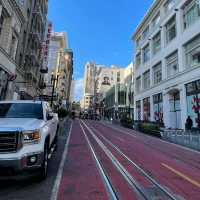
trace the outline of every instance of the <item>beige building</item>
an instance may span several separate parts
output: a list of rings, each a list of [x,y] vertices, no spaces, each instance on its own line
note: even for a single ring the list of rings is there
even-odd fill
[[[103,104],[101,107],[101,114],[109,118],[118,119],[122,116],[123,113],[128,113],[133,119],[134,97],[134,67],[133,63],[131,63],[125,68],[121,68],[120,71],[116,69],[115,83],[109,89],[105,94],[105,96],[103,100]]]
[[[84,92],[83,97],[81,101],[81,106],[86,110],[96,110],[98,113],[101,106],[102,99],[103,100],[104,99],[107,92],[111,88],[118,83],[123,83],[124,79],[124,77],[128,72],[129,71],[121,67],[113,65],[110,67],[103,65],[96,64],[95,62],[89,62],[85,64],[84,81]]]
[[[46,89],[44,94],[47,96],[51,97],[53,95],[54,97],[60,105],[68,106],[69,105],[69,101],[71,85],[73,70],[73,54],[72,50],[68,48],[68,44],[67,37],[65,32],[54,32],[51,37],[49,49],[48,64],[48,68],[49,70],[47,78],[47,89]],[[54,93],[53,91],[54,88]]]
[[[19,6],[24,14],[26,21],[23,23],[21,31],[19,35],[19,43],[18,43],[16,59],[17,66],[16,70],[17,78],[15,82],[14,89],[17,95],[17,98],[24,99],[32,99],[36,96],[42,95],[42,90],[44,87],[44,73],[47,73],[43,69],[43,60],[44,56],[43,51],[43,43],[45,39],[45,34],[47,22],[48,4],[48,0],[37,0],[27,1],[17,0]],[[16,2],[14,1],[5,1],[8,2]]]
[[[21,30],[22,26],[25,22],[25,17],[24,13],[19,4],[15,1],[2,0],[1,2],[0,0],[0,100],[11,99],[12,99],[16,96],[14,93],[14,84],[13,82],[16,78],[16,72],[17,64],[16,62],[17,48],[19,41],[19,37],[21,33]]]

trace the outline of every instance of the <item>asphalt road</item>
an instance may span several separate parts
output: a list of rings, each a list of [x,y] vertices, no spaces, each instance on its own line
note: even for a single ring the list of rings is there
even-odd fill
[[[57,173],[61,159],[64,148],[69,131],[70,126],[70,122],[65,122],[67,123],[63,124],[60,130],[58,144],[58,148],[56,152],[55,151],[49,163],[49,172],[48,176],[46,180],[42,182],[39,182],[33,179],[25,180],[18,180],[0,181],[0,200],[48,200],[50,199],[52,190]]]

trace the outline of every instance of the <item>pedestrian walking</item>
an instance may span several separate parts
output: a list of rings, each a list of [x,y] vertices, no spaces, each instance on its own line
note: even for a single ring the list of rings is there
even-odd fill
[[[193,122],[190,116],[189,115],[186,121],[186,128],[187,130],[191,130],[193,126]]]

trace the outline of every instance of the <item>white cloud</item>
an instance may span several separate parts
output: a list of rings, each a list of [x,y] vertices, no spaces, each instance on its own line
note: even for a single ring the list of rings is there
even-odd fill
[[[83,92],[83,78],[81,79],[79,79],[75,81],[74,94],[75,101],[79,101],[81,99]]]

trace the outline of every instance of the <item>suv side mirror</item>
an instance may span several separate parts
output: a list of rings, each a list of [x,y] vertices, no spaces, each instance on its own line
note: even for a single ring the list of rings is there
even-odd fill
[[[54,116],[53,113],[47,113],[47,119],[48,121],[52,119],[53,119]]]

